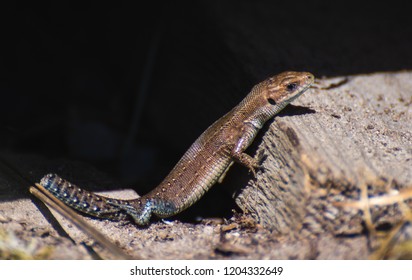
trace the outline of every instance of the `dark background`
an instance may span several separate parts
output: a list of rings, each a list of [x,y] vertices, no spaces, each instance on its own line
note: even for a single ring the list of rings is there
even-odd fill
[[[132,5],[120,2],[104,5],[99,2],[78,5],[57,1],[48,3],[14,4],[1,8],[0,103],[0,150],[20,154],[35,154],[48,159],[57,159],[87,163],[109,175],[119,187],[132,185],[140,195],[147,192],[159,183],[193,141],[212,123],[240,101],[254,84],[269,76],[285,70],[310,71],[318,77],[349,75],[387,71],[410,70],[412,65],[412,27],[409,8],[406,3],[379,1],[366,5],[344,1],[337,3],[282,1],[215,1],[137,1]],[[216,188],[192,213],[201,213],[201,209],[208,208],[205,215],[215,215],[213,208],[219,204],[227,205],[226,212],[233,208],[231,194],[224,186]],[[247,173],[246,169],[236,167],[228,179],[229,184],[240,174]],[[50,166],[50,172],[66,172],[62,167]],[[293,114],[293,107],[288,107],[289,114]]]

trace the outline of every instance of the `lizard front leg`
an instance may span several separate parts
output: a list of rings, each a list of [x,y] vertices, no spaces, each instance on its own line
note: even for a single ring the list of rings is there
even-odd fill
[[[232,155],[235,160],[245,166],[253,173],[254,177],[256,177],[257,173],[256,174],[256,169],[260,168],[260,166],[258,160],[255,159],[249,155],[245,153],[241,152],[237,153],[233,153]]]
[[[260,168],[259,160],[252,157],[244,152],[249,146],[253,141],[259,129],[251,122],[245,123],[245,128],[241,137],[240,137],[231,153],[232,158],[239,163],[245,166],[253,173],[254,177],[256,177],[256,169]]]

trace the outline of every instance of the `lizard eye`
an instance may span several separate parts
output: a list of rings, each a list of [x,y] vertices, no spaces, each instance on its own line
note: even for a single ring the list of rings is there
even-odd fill
[[[276,101],[274,99],[270,98],[268,98],[268,100],[269,104],[274,105],[276,105]]]
[[[296,90],[297,86],[297,83],[291,83],[286,86],[286,87],[288,91],[292,91]]]

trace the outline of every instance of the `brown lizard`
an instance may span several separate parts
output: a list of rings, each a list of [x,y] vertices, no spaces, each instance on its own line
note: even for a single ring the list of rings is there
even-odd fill
[[[157,187],[147,194],[137,199],[123,200],[105,197],[82,189],[74,185],[54,174],[48,174],[42,178],[40,184],[60,200],[77,210],[99,218],[106,218],[114,220],[121,220],[131,217],[137,225],[145,225],[149,223],[152,213],[160,218],[165,218],[179,213],[192,205],[219,180],[224,176],[234,161],[238,162],[244,165],[256,175],[255,169],[259,167],[258,161],[244,152],[252,142],[264,123],[282,110],[285,106],[305,92],[314,83],[314,77],[311,73],[303,72],[285,72],[267,79],[253,87],[250,93],[233,109],[206,129],[187,151],[168,175]]]

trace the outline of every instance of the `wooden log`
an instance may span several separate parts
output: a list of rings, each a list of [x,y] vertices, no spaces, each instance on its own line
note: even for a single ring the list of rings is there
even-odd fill
[[[267,156],[263,164],[264,170],[258,176],[256,180],[252,179],[244,190],[236,199],[237,204],[245,211],[250,213],[265,227],[281,234],[304,232],[316,234],[326,232],[336,235],[359,234],[369,225],[369,230],[381,227],[390,226],[404,219],[400,204],[408,200],[411,207],[410,193],[412,186],[412,71],[393,73],[382,73],[323,79],[318,80],[321,85],[331,85],[330,89],[313,89],[293,103],[296,107],[286,109],[286,115],[277,117],[265,133],[257,151]]]

